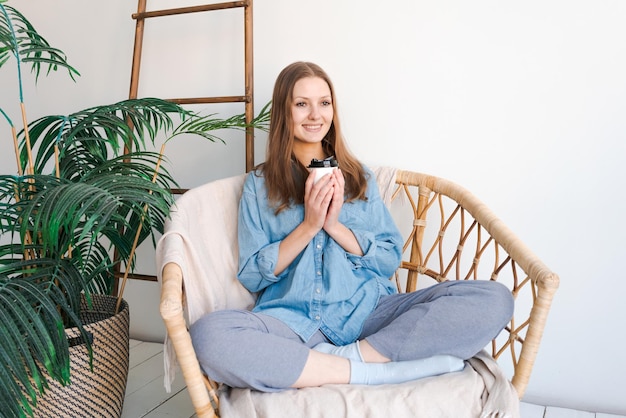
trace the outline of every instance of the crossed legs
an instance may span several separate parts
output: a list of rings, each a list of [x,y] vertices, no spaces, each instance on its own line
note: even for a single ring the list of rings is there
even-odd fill
[[[192,325],[190,330],[195,351],[202,367],[210,377],[234,387],[248,387],[263,391],[276,391],[291,387],[318,386],[331,383],[380,383],[380,365],[401,363],[403,371],[410,362],[416,371],[407,376],[393,372],[395,378],[410,380],[421,376],[429,366],[424,360],[443,355],[447,359],[467,359],[479,351],[500,332],[512,315],[513,303],[510,291],[497,282],[477,281],[454,281],[441,283],[413,293],[383,296],[376,309],[365,322],[358,344],[363,363],[310,349],[329,340],[319,331],[305,343],[281,321],[266,315],[244,311],[217,311],[205,316]],[[356,375],[373,373],[374,368],[376,377],[373,381],[354,380]],[[449,371],[458,368],[458,363],[451,363]]]

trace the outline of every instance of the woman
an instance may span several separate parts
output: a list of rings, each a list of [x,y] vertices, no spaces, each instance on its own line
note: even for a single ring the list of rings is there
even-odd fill
[[[239,209],[239,280],[250,292],[259,292],[253,312],[228,310],[214,312],[203,317],[191,326],[192,341],[202,368],[211,378],[234,387],[248,387],[266,392],[334,383],[371,384],[396,383],[463,369],[463,360],[474,355],[498,334],[511,317],[514,306],[510,292],[500,283],[485,281],[448,281],[410,294],[398,294],[390,278],[399,266],[402,248],[402,238],[379,195],[374,175],[351,154],[342,137],[333,85],[325,72],[314,63],[296,62],[286,67],[278,76],[274,90],[266,161],[247,176]],[[312,159],[324,159],[335,156],[340,167],[315,182],[315,173],[307,168]]]

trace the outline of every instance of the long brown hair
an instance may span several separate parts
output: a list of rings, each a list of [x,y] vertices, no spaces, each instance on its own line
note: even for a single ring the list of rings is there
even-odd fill
[[[293,152],[294,137],[292,116],[293,90],[297,81],[306,77],[317,77],[323,79],[328,85],[330,89],[334,114],[330,129],[322,143],[326,156],[335,156],[345,179],[345,195],[347,201],[366,199],[367,180],[361,163],[350,153],[342,134],[337,109],[337,104],[333,85],[329,77],[323,69],[314,63],[306,62],[295,62],[284,68],[278,76],[273,90],[270,124],[266,161],[256,168],[263,171],[270,203],[276,206],[277,213],[293,204],[301,204],[304,200],[304,184],[309,172],[305,166],[296,158]]]

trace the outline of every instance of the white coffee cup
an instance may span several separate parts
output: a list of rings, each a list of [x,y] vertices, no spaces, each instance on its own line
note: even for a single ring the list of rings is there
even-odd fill
[[[332,173],[337,167],[321,167],[317,168],[311,168],[309,169],[315,171],[315,175],[314,184],[318,182],[324,175]]]
[[[310,165],[308,166],[309,170],[315,170],[315,176],[314,183],[317,183],[323,176],[327,174],[332,173],[332,171],[338,167],[337,161],[334,157],[330,157],[323,160],[312,159]]]

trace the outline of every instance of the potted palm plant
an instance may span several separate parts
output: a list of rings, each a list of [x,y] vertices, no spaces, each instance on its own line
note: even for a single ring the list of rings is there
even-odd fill
[[[0,135],[3,149],[13,148],[16,156],[16,172],[0,174],[0,362],[0,401],[3,416],[35,416],[43,405],[50,416],[120,416],[128,371],[128,307],[121,295],[113,298],[116,265],[132,271],[135,246],[161,230],[173,200],[170,190],[176,183],[161,165],[162,153],[152,151],[155,139],[167,141],[182,134],[200,135],[212,141],[219,140],[212,131],[227,128],[244,129],[265,128],[268,117],[267,106],[251,124],[246,124],[244,114],[222,119],[210,115],[202,116],[162,99],[144,98],[93,107],[64,116],[46,116],[31,122],[26,121],[22,96],[22,65],[29,65],[36,81],[44,69],[47,74],[62,70],[74,79],[80,74],[69,64],[63,51],[50,46],[19,11],[0,0],[0,68],[9,62],[16,62],[22,125],[18,130],[0,102],[0,113],[9,126],[8,135]],[[100,393],[98,401],[82,393],[94,385]],[[79,385],[79,395],[64,390]],[[113,325],[99,325],[109,318],[115,318]],[[99,381],[112,375],[118,382]],[[100,336],[101,328],[111,335]],[[113,359],[101,357],[112,353]]]

